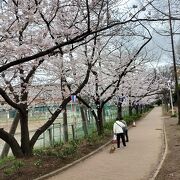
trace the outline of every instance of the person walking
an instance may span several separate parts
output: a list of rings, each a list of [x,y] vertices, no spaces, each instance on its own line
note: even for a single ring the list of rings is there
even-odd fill
[[[127,124],[125,120],[124,121],[122,117],[120,120],[120,122],[121,122],[126,126],[123,128],[124,134],[126,141],[127,142],[129,142],[128,132],[128,128]]]
[[[126,146],[125,137],[124,136],[123,127],[125,127],[125,125],[121,122],[120,121],[118,118],[113,125],[113,131],[116,136],[117,140],[117,148],[120,148],[120,137],[122,140],[123,146]]]

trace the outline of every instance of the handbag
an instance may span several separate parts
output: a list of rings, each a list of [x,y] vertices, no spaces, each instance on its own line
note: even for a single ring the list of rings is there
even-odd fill
[[[117,138],[116,134],[114,134],[112,140],[112,144],[118,143],[117,142]]]

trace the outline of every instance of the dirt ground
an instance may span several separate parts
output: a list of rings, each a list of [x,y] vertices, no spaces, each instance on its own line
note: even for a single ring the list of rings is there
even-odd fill
[[[163,163],[162,167],[155,180],[180,180],[180,125],[177,125],[177,118],[165,118],[165,126],[167,139],[168,145],[168,149],[166,157]]]
[[[25,159],[12,160],[0,164],[0,180],[32,180],[43,175],[51,172],[55,170],[63,167],[68,164],[69,164],[78,159],[90,153],[105,144],[110,140],[112,136],[111,135],[107,135],[99,142],[94,144],[90,143],[90,144],[85,141],[83,141],[77,149],[75,153],[70,156],[62,157],[51,156],[47,154],[42,156],[38,155],[35,156],[31,158]]]

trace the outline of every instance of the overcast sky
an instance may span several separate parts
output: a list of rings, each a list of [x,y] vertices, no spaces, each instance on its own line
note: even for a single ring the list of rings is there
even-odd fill
[[[153,37],[152,41],[148,44],[148,48],[151,53],[155,52],[154,53],[155,55],[160,58],[158,62],[159,62],[159,65],[165,64],[169,64],[173,63],[172,58],[172,51],[171,40],[169,31],[169,22],[165,23],[160,22],[158,23],[151,23],[150,26],[147,26],[149,30],[150,30]],[[132,8],[134,4],[135,5],[138,7],[134,9],[134,12],[140,8],[148,2],[148,0],[123,0],[123,2],[126,2],[126,6],[129,8]],[[176,21],[176,23],[172,22],[173,26],[173,32],[176,32],[177,34],[178,35],[174,35],[174,43],[175,49],[177,46],[179,42],[180,44],[180,21]],[[168,13],[167,0],[166,1],[162,1],[156,0],[156,7],[158,7],[158,6],[163,9],[164,12]],[[172,9],[177,7],[175,6],[174,5],[174,0],[170,0],[171,5],[172,5],[171,9],[173,15],[174,9]],[[151,12],[148,8],[143,12],[139,15],[143,17],[143,13],[151,13],[152,11]],[[179,9],[177,9],[176,12],[177,15],[179,10]],[[161,32],[162,36],[156,32]],[[163,3],[162,5],[158,5],[161,3]],[[154,31],[153,29],[154,27]]]

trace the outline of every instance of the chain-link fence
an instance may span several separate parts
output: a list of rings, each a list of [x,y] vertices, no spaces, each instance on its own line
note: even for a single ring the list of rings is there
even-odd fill
[[[57,118],[55,122],[41,135],[35,145],[37,147],[46,147],[50,145],[53,145],[58,142],[64,142],[65,137],[64,136],[64,128],[63,117],[62,112]],[[71,104],[67,106],[67,119],[68,123],[67,126],[68,134],[68,138],[69,140],[77,138],[80,138],[84,136],[84,132],[83,127],[81,115],[80,106],[79,104]],[[38,127],[39,127],[47,121],[51,114],[50,111],[52,112],[56,110],[57,106],[55,105],[43,106],[38,105],[40,106],[35,106],[29,109],[29,124],[30,136],[31,138]],[[16,111],[12,109],[0,109],[0,124],[5,130],[9,131],[10,128],[13,121],[15,117]],[[95,120],[90,109],[83,107],[83,109],[86,119],[85,123],[87,128],[88,134],[91,134],[92,131],[96,131],[96,127]],[[106,105],[104,109],[104,113],[103,113],[105,121],[110,121],[116,118],[117,111],[116,106],[112,105]],[[20,141],[20,128],[19,125],[16,131],[15,136],[18,141]],[[0,149],[2,149],[4,143],[1,139],[0,142]]]
[[[50,145],[54,145],[55,143],[64,142],[65,137],[64,132],[63,116],[62,113],[61,113],[56,120],[39,138],[35,145],[35,147],[46,147]],[[81,138],[85,136],[85,133],[83,127],[81,113],[79,104],[71,104],[67,106],[67,117],[68,123],[66,128],[68,131],[68,139],[71,140],[77,138]],[[30,133],[30,137],[33,137],[32,136],[36,130],[38,125],[42,125],[50,116],[50,111],[54,111],[57,107],[54,105],[49,105],[48,107],[46,106],[38,106],[32,107],[29,111],[29,121]],[[87,128],[88,134],[90,134],[94,131],[96,131],[96,125],[95,120],[90,109],[83,107],[83,109],[86,119],[85,123]],[[114,105],[109,104],[105,106],[104,105],[103,114],[103,119],[107,122],[116,119],[117,115],[117,107]],[[10,109],[12,110],[1,110],[0,113],[0,118],[1,124],[8,125],[9,129],[15,116],[15,110]],[[128,115],[128,107],[123,107],[122,110],[122,114],[123,116]],[[18,128],[15,135],[20,142],[20,133],[18,133]],[[40,122],[40,124],[36,125],[37,122]]]

